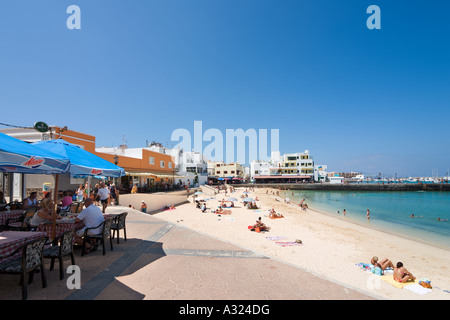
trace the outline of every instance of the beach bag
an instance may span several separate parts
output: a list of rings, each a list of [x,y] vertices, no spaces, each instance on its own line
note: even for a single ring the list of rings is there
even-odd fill
[[[261,231],[259,227],[256,227],[255,230],[255,232],[260,233]]]
[[[377,267],[373,268],[372,269],[372,273],[373,273],[380,276],[383,275],[383,270],[381,268]]]
[[[423,280],[419,281],[419,283],[422,287],[430,289],[432,289],[432,287],[429,280]]]

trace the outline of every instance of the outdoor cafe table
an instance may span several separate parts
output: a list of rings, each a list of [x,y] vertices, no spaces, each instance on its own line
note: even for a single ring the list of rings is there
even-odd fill
[[[63,219],[56,222],[56,230],[55,234],[57,238],[59,236],[65,232],[74,229],[75,231],[83,228],[85,224],[81,221],[75,223],[75,217],[68,219]],[[53,223],[51,222],[41,224],[37,227],[37,231],[44,232],[51,241],[53,232]],[[104,219],[113,219],[119,214],[111,214],[103,214]]]
[[[7,220],[9,219],[13,219],[18,218],[22,215],[25,210],[12,210],[8,211],[0,211],[0,225],[5,225]]]
[[[27,242],[46,236],[44,232],[20,231],[4,231],[0,233],[0,257],[3,257],[7,256],[14,252],[17,249]],[[2,262],[6,259],[0,258],[0,262]],[[21,253],[18,251],[17,255]]]

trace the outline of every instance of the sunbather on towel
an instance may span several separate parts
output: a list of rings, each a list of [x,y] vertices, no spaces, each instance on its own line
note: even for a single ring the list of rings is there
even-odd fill
[[[255,224],[252,227],[252,229],[254,229],[258,228],[262,231],[266,230],[270,230],[270,227],[266,226],[263,222],[262,224],[261,217],[259,217]]]
[[[407,269],[403,267],[403,263],[402,262],[398,262],[396,266],[396,268],[394,268],[394,272],[393,277],[395,281],[402,283],[404,283],[410,280],[414,281],[416,279]]]
[[[386,258],[380,261],[377,260],[379,260],[377,256],[374,256],[371,260],[371,264],[372,264],[376,267],[378,267],[383,270],[387,270],[385,269],[389,267],[391,268],[394,268],[394,266],[392,262],[388,259]]]
[[[284,216],[282,214],[278,213],[272,208],[270,211],[269,216],[270,219],[284,218]]]

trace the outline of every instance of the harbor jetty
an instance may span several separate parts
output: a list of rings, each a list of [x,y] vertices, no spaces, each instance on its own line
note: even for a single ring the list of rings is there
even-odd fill
[[[266,188],[279,188],[282,190],[321,190],[334,191],[332,190],[341,191],[450,191],[450,183],[344,183],[340,184],[326,183],[271,183],[269,184],[242,184],[238,186],[243,187]]]

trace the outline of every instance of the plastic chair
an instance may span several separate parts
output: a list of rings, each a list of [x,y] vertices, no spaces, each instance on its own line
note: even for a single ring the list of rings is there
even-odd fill
[[[47,241],[47,237],[42,237],[26,243],[7,256],[0,257],[1,259],[12,257],[22,250],[22,255],[16,258],[8,259],[0,262],[0,273],[7,274],[21,274],[20,282],[22,289],[22,299],[27,300],[27,288],[26,275],[30,273],[28,284],[32,283],[34,270],[40,269],[42,285],[44,289],[47,285],[44,268],[43,250],[45,242]]]
[[[50,272],[54,269],[54,264],[56,257],[59,261],[60,280],[64,279],[63,262],[63,258],[68,255],[70,255],[72,265],[75,265],[75,262],[73,246],[73,241],[75,230],[70,230],[65,232],[60,235],[52,242],[52,246],[44,250],[44,258],[51,258]]]
[[[111,250],[113,250],[113,247],[111,233],[111,226],[114,220],[112,219],[105,219],[101,224],[95,227],[87,228],[84,231],[82,250],[82,255],[83,257],[86,252],[86,241],[90,240],[91,239],[95,239],[102,242],[103,250],[103,255],[107,254],[106,253],[105,246],[105,239],[109,237]],[[88,232],[89,230],[98,228],[102,226],[102,232],[99,234],[93,235],[89,235]]]
[[[129,212],[124,212],[115,217],[114,221],[112,224],[111,228],[113,231],[112,239],[113,238],[114,240],[115,234],[116,230],[117,232],[117,242],[119,245],[119,230],[123,229],[124,235],[124,241],[126,241],[127,240],[126,235],[126,217],[128,213]]]
[[[7,220],[6,223],[6,229],[8,230],[25,231],[30,230],[29,222],[34,215],[38,208],[32,208],[25,210],[21,216],[17,218],[12,218]]]

